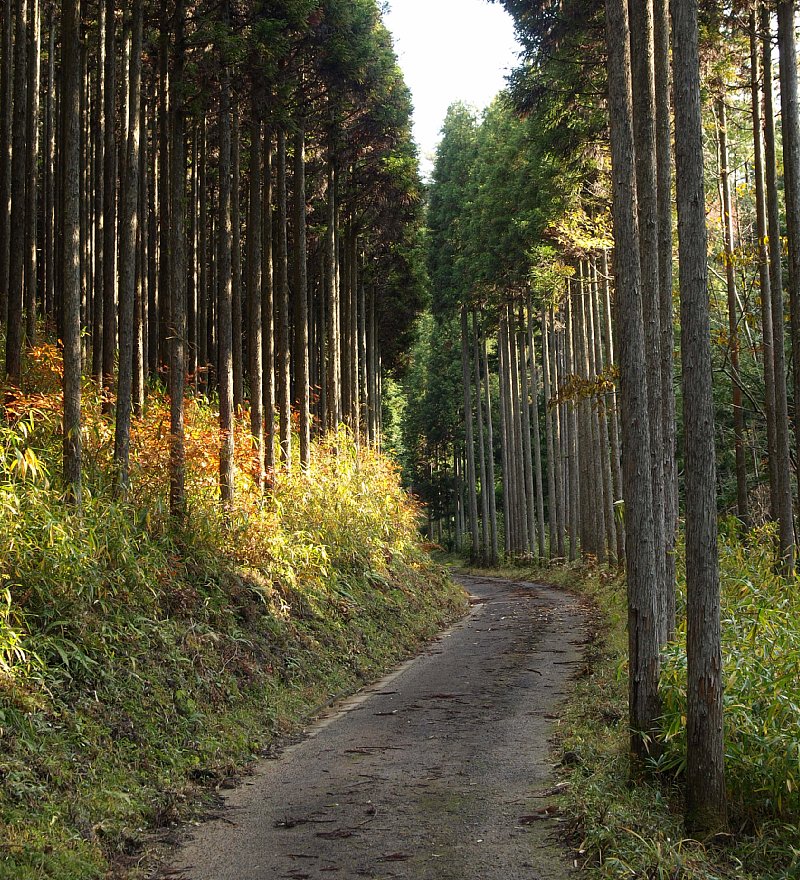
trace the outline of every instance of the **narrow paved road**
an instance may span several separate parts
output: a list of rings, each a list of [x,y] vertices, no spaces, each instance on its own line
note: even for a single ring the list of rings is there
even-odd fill
[[[554,717],[579,657],[583,621],[575,600],[562,592],[536,585],[464,576],[461,581],[474,597],[471,615],[428,647],[423,655],[323,717],[302,742],[285,750],[277,760],[263,761],[245,784],[228,793],[221,816],[195,829],[163,876],[176,880],[304,880],[308,878],[407,878],[411,880],[562,880],[569,875],[566,860],[552,840],[552,820],[541,818],[549,801],[541,795],[553,784],[548,742]]]

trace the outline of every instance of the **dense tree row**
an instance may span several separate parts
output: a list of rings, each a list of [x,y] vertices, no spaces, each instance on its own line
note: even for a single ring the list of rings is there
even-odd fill
[[[81,376],[91,376],[105,390],[105,409],[115,425],[114,458],[119,489],[124,492],[130,480],[131,418],[142,412],[151,383],[166,382],[171,396],[171,508],[178,517],[185,512],[183,410],[186,392],[219,398],[221,500],[230,506],[234,494],[233,420],[248,409],[254,448],[253,478],[262,486],[294,461],[309,467],[311,435],[345,424],[358,437],[375,444],[379,433],[382,362],[396,359],[422,297],[417,258],[420,197],[415,148],[410,138],[410,100],[375,0],[274,0],[152,3],[148,0],[16,0],[3,5],[0,56],[0,303],[4,327],[7,395],[25,384],[24,352],[43,333],[57,332],[64,352],[64,478],[70,498],[81,502]]]
[[[788,417],[798,414],[800,209],[800,164],[793,3],[720,5],[682,0],[644,2],[576,0],[555,7],[530,0],[506,0],[526,52],[509,90],[479,120],[462,105],[450,108],[431,186],[429,228],[433,328],[420,336],[416,356],[431,365],[423,386],[412,368],[406,384],[420,412],[408,421],[404,441],[416,486],[432,500],[431,535],[488,563],[504,558],[575,559],[578,555],[625,564],[628,583],[631,751],[639,766],[658,757],[659,655],[675,628],[675,550],[679,521],[683,523],[686,560],[688,640],[688,818],[695,828],[725,825],[717,540],[717,516],[732,511],[742,525],[774,519],[776,566],[794,571],[796,483],[790,450],[800,434]],[[454,369],[443,369],[437,341],[446,339]],[[781,125],[776,124],[775,73],[780,77]],[[777,30],[780,70],[772,59]],[[793,383],[784,381],[791,359]]]

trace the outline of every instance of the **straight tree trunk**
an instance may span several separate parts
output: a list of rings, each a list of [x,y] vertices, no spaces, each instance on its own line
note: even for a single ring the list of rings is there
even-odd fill
[[[25,314],[26,320],[25,337],[28,345],[34,345],[36,337],[37,296],[38,280],[37,266],[38,192],[39,120],[40,97],[41,39],[41,17],[40,0],[30,0],[31,6],[29,37],[26,131],[26,163],[25,256]]]
[[[523,476],[526,522],[526,539],[531,557],[535,554],[537,545],[536,506],[533,467],[533,454],[531,438],[530,376],[528,368],[528,354],[526,348],[526,340],[524,310],[520,307],[518,331],[514,336],[515,354],[519,369],[516,374],[519,378],[519,418],[522,443],[522,455],[524,472]],[[514,316],[512,311],[512,327],[514,323]]]
[[[478,322],[477,311],[473,311],[473,365],[476,407],[476,422],[478,437],[478,447],[481,493],[481,515],[483,558],[484,563],[488,562],[489,549],[491,545],[490,528],[489,498],[486,453],[486,447],[484,437],[483,407],[481,390],[480,331]]]
[[[791,325],[792,362],[794,401],[800,403],[800,107],[798,103],[797,58],[795,39],[795,0],[779,0],[777,8],[782,135],[783,147],[786,223],[788,242],[788,285]],[[794,408],[794,418],[796,453],[800,448],[800,407],[796,404]]]
[[[713,399],[707,276],[707,254],[697,13],[697,0],[672,0],[674,94],[681,320],[682,381],[684,410],[686,505],[687,653],[687,825],[690,831],[716,832],[726,826],[726,803],[722,701],[722,666],[720,640],[720,597],[718,563]],[[628,559],[635,555],[635,541],[632,518],[629,522]]]
[[[64,111],[63,154],[64,161],[63,196],[63,223],[64,259],[62,300],[63,304],[63,385],[64,407],[63,474],[68,502],[78,508],[81,503],[81,387],[80,262],[79,218],[80,198],[80,131],[80,60],[79,51],[80,7],[79,0],[62,0],[62,99]]]
[[[169,178],[172,189],[171,204],[170,251],[171,265],[169,275],[172,285],[169,300],[171,308],[169,382],[170,404],[170,513],[179,522],[186,518],[184,404],[186,364],[187,302],[187,277],[185,221],[186,206],[185,111],[183,102],[185,39],[184,35],[185,17],[185,0],[176,0],[175,15],[175,54],[172,82],[170,135],[172,140],[170,155],[172,165]]]
[[[243,401],[243,382],[242,285],[240,203],[240,129],[238,108],[234,108],[232,116],[232,173],[231,204],[232,244],[232,346],[234,412],[240,413]]]
[[[256,454],[255,480],[260,492],[264,489],[264,467],[263,382],[262,294],[261,262],[262,258],[261,242],[262,236],[261,185],[262,126],[257,97],[253,96],[251,111],[250,132],[250,153],[247,243],[247,290],[248,362],[250,409],[250,423]]]
[[[271,132],[267,130],[264,147],[264,173],[262,215],[264,235],[262,242],[262,324],[263,396],[264,418],[266,427],[265,450],[265,469],[270,481],[274,478],[276,461],[275,456],[275,404],[276,394],[275,379],[274,286],[273,258],[272,165],[273,145]]]
[[[13,71],[13,9],[11,1],[7,0],[2,9],[2,76],[0,80],[0,321],[6,323],[8,316],[8,298],[11,214],[12,119]],[[54,94],[54,84],[51,78],[49,86],[51,94]]]
[[[495,471],[493,425],[492,403],[490,385],[490,374],[487,356],[485,330],[481,334],[481,357],[483,365],[483,389],[486,413],[487,431],[487,486],[489,506],[491,548],[490,564],[495,567],[499,560],[498,533],[495,487]],[[477,385],[477,394],[481,393],[480,384]]]
[[[768,243],[761,107],[760,65],[757,17],[758,8],[756,3],[749,15],[751,109],[754,153],[753,172],[755,183],[756,225],[759,280],[761,305],[763,364],[768,459],[770,483],[770,507],[772,518],[776,521],[780,521],[779,477],[777,473],[777,452],[775,417],[775,393],[772,308],[770,285]]]
[[[21,360],[23,328],[25,199],[27,59],[27,0],[15,0],[14,82],[13,137],[11,179],[11,212],[8,315],[6,343],[6,373],[10,384],[19,385],[21,378]]]
[[[613,195],[613,218],[620,340],[620,378],[622,398],[623,486],[628,537],[627,570],[629,656],[629,709],[630,747],[635,763],[642,764],[652,749],[652,735],[662,711],[658,693],[660,643],[659,639],[656,553],[664,550],[655,546],[649,422],[647,386],[642,380],[646,373],[644,319],[642,309],[642,289],[634,143],[629,21],[624,0],[606,0],[606,14]]]
[[[297,361],[295,365],[297,388],[297,397],[299,404],[299,421],[300,435],[299,439],[301,468],[305,471],[309,470],[311,453],[310,428],[310,386],[308,283],[306,228],[305,144],[305,133],[301,124],[294,135],[294,171],[293,175],[295,220],[295,253],[297,288],[295,292],[297,307],[297,325],[295,329],[297,340]]]
[[[466,306],[461,306],[461,347],[462,379],[464,406],[465,434],[465,445],[467,468],[467,487],[469,503],[470,532],[472,541],[470,557],[474,561],[479,560],[481,555],[478,516],[476,484],[476,474],[474,454],[473,425],[469,357],[469,336],[467,312]]]
[[[735,248],[732,210],[731,190],[728,165],[727,126],[727,117],[724,99],[717,100],[716,111],[718,124],[720,180],[722,199],[722,215],[724,239],[728,309],[728,327],[729,333],[728,352],[732,377],[732,396],[737,492],[737,511],[739,518],[746,526],[749,521],[749,512],[745,450],[745,433],[742,391],[739,362],[739,344],[734,253]]]
[[[104,234],[104,163],[105,117],[104,99],[106,8],[105,2],[98,2],[97,85],[95,100],[95,171],[94,179],[95,195],[95,254],[94,277],[94,301],[92,335],[92,374],[96,379],[98,386],[102,388],[103,312],[103,262],[104,250],[103,246]],[[48,107],[46,114],[46,132],[50,124]]]
[[[219,142],[219,187],[217,255],[218,287],[218,351],[220,423],[220,496],[223,509],[229,516],[234,501],[234,410],[232,317],[233,303],[231,195],[231,119],[230,74],[226,69],[222,75],[222,87],[220,101]]]
[[[288,472],[291,468],[291,372],[288,273],[287,252],[287,209],[286,158],[286,135],[283,129],[279,127],[277,138],[277,190],[278,210],[277,249],[276,253],[277,271],[275,313],[275,321],[277,332],[277,391],[280,426],[280,462]]]
[[[613,387],[606,400],[608,412],[609,435],[611,451],[612,482],[614,503],[622,500],[622,479],[617,398],[617,391]],[[615,365],[614,332],[614,323],[612,317],[610,274],[608,258],[608,251],[604,249],[601,263],[603,294],[604,356],[607,364]],[[617,544],[617,559],[620,566],[625,564],[625,535],[624,520],[617,519],[615,510],[615,524]]]
[[[578,418],[576,402],[573,400],[565,405],[567,429],[567,465],[569,485],[569,561],[577,560],[578,540],[578,529],[580,513],[580,493],[578,459]],[[565,304],[566,320],[564,335],[564,355],[565,367],[563,376],[566,380],[576,374],[572,348],[573,330],[573,310],[571,294],[571,282],[567,280]]]
[[[499,403],[501,439],[502,471],[504,531],[504,547],[505,559],[509,560],[516,549],[513,537],[514,514],[512,501],[513,485],[513,477],[510,460],[510,427],[508,415],[507,352],[505,308],[501,307],[497,339],[498,357]]]
[[[647,397],[651,416],[649,421],[654,539],[658,638],[661,645],[667,642],[667,607],[664,462],[660,292],[661,275],[659,269],[660,254],[658,188],[655,69],[655,41],[653,0],[629,4],[630,16],[633,116],[640,257],[641,299],[644,324]]]
[[[327,336],[327,348],[329,361],[327,370],[328,380],[327,398],[329,417],[328,429],[335,430],[342,418],[341,403],[341,356],[339,284],[336,228],[337,220],[336,185],[335,167],[332,160],[328,162],[328,227],[326,235],[327,261],[328,266],[327,275],[326,308],[328,321]]]
[[[533,454],[534,476],[536,495],[536,506],[538,533],[538,547],[540,559],[545,559],[545,527],[543,478],[541,456],[541,443],[539,417],[538,394],[539,378],[534,336],[534,315],[530,297],[527,306],[527,329],[531,376],[531,405],[532,413],[531,418],[533,430]]]
[[[129,485],[129,468],[133,373],[134,316],[136,273],[136,246],[138,226],[140,143],[139,109],[140,103],[142,46],[143,38],[143,0],[132,0],[132,40],[130,60],[128,108],[129,116],[124,175],[122,185],[119,308],[119,361],[114,456],[119,491],[125,493]]]
[[[794,534],[792,500],[789,423],[786,380],[783,288],[778,188],[777,183],[775,124],[772,75],[770,11],[766,3],[760,6],[760,29],[761,33],[764,91],[764,130],[766,199],[771,307],[773,326],[774,381],[776,445],[778,457],[775,470],[780,481],[779,497],[780,501],[779,531],[780,555],[786,573],[791,574],[794,570],[796,552]]]
[[[44,310],[47,321],[51,324],[54,313],[55,281],[55,124],[55,40],[54,10],[52,4],[48,10],[48,86],[46,94],[44,175],[45,179],[44,226],[44,265],[45,269],[44,292]],[[9,221],[4,209],[2,176],[5,167],[4,134],[0,134],[0,301],[5,298],[8,261],[8,243],[7,230],[3,232],[2,223]],[[6,124],[4,119],[0,125],[0,133]],[[3,266],[4,264],[7,273],[3,275]]]
[[[557,553],[558,540],[557,529],[556,471],[557,467],[555,453],[553,423],[553,411],[551,407],[550,354],[549,335],[547,321],[547,309],[543,305],[541,313],[543,372],[543,383],[545,414],[545,431],[547,455],[548,513],[549,559],[553,560]]]
[[[672,161],[670,39],[669,0],[654,0],[655,95],[657,166],[659,301],[661,345],[662,442],[663,458],[665,557],[665,610],[667,638],[671,638],[675,628],[675,548],[678,524],[678,486],[676,452],[676,420],[674,375],[672,192]],[[624,543],[621,534],[617,533],[617,548],[620,553]]]
[[[105,54],[104,65],[104,108],[105,132],[103,183],[103,320],[102,369],[104,396],[103,409],[107,414],[111,411],[117,341],[116,200],[117,156],[115,126],[116,78],[115,0],[104,0],[106,8]]]

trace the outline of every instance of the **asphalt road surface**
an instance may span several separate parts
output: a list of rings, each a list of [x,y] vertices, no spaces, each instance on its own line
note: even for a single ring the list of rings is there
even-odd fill
[[[570,874],[568,860],[554,839],[549,796],[555,781],[548,739],[579,659],[584,620],[573,596],[535,584],[467,576],[458,578],[473,597],[472,614],[387,678],[327,712],[298,744],[288,747],[273,760],[263,760],[243,784],[225,794],[225,805],[217,817],[192,830],[161,875],[174,880],[297,880],[328,878],[407,878],[411,880],[563,880]]]

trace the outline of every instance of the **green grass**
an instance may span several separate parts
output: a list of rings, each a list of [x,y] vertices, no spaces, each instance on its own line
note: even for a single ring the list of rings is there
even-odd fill
[[[312,475],[282,476],[264,501],[253,489],[247,473],[246,427],[241,428],[237,508],[226,522],[220,513],[214,484],[215,426],[212,408],[196,403],[188,408],[190,526],[176,530],[165,511],[164,400],[154,395],[144,421],[137,426],[132,495],[123,503],[109,492],[108,431],[93,400],[87,403],[87,481],[81,514],[66,508],[58,495],[58,420],[45,405],[32,420],[0,428],[0,879],[17,880],[145,876],[159,832],[200,813],[217,784],[242,771],[266,747],[305,723],[315,708],[374,679],[465,611],[465,596],[427,556],[417,538],[417,511],[402,492],[394,465],[374,452],[357,449],[344,434],[315,445]]]
[[[579,592],[589,607],[588,675],[578,679],[561,720],[554,746],[558,757],[569,752],[574,760],[559,771],[566,785],[560,797],[566,839],[586,877],[594,879],[643,878],[653,880],[795,880],[800,876],[800,835],[790,775],[800,735],[800,716],[795,710],[800,677],[795,671],[800,624],[797,583],[787,584],[772,572],[772,536],[758,531],[743,541],[732,532],[723,535],[720,558],[723,593],[723,649],[726,668],[726,765],[731,801],[731,833],[711,840],[693,840],[683,829],[683,797],[681,778],[685,745],[678,731],[685,694],[684,623],[667,654],[661,684],[666,706],[663,724],[666,752],[661,774],[650,780],[631,781],[628,762],[626,600],[624,578],[617,572],[590,565],[497,570],[492,574],[546,582]],[[679,575],[679,611],[683,611],[683,582]]]

